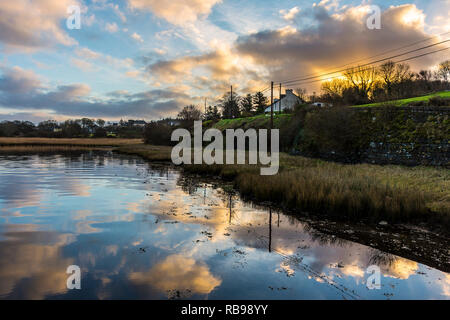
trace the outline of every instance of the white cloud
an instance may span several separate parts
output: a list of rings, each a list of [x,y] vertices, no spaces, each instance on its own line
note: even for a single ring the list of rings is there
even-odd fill
[[[134,32],[131,36],[133,39],[139,42],[143,42],[143,39],[142,38],[138,33]]]
[[[0,40],[10,48],[35,49],[51,46],[57,44],[62,44],[68,46],[76,44],[76,42],[73,38],[69,37],[62,27],[61,20],[68,17],[67,11],[68,5],[79,5],[79,0],[36,0],[32,1],[24,0],[15,0],[13,1],[0,1]]]
[[[114,22],[112,23],[107,23],[105,27],[105,28],[108,32],[113,33],[117,32],[119,28],[118,29],[118,25]]]
[[[200,15],[208,15],[214,5],[221,2],[221,0],[173,0],[169,1],[153,0],[128,0],[130,7],[134,9],[147,10],[151,11],[157,16],[165,19],[169,22],[176,25],[182,25],[188,22],[193,22],[197,20]]]
[[[280,14],[282,15],[283,19],[287,20],[288,21],[292,21],[297,15],[300,11],[300,8],[296,6],[287,11],[285,10],[280,10]]]

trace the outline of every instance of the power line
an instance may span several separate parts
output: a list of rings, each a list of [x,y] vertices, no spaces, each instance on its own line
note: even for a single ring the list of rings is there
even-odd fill
[[[423,47],[412,50],[409,51],[401,54],[399,54],[392,56],[367,63],[359,66],[359,67],[363,67],[381,62],[388,60],[391,60],[395,58],[415,52],[439,45],[450,41],[450,39],[447,39],[447,40],[436,43]],[[299,81],[308,80],[329,75],[333,75],[332,74],[345,72],[350,70],[353,68],[348,68],[344,69],[341,69],[336,71],[323,74],[315,76],[303,78],[298,78],[295,80],[286,81],[282,81],[283,84],[289,84],[293,81],[295,83]]]
[[[434,36],[426,38],[423,40],[417,41],[413,43],[400,47],[393,49],[388,50],[372,56],[364,58],[351,62],[349,62],[343,65],[333,68],[327,68],[327,72],[328,71],[338,68],[341,68],[349,65],[356,64],[362,61],[363,61],[377,57],[382,56],[388,53],[393,52],[410,47],[423,42],[426,42],[435,38],[435,37],[442,36],[449,34],[450,34],[450,30],[449,32],[445,32],[437,35],[432,35]],[[314,73],[309,74],[305,75],[305,77],[314,75]],[[286,81],[295,80],[298,78],[293,78],[292,79],[284,80]]]
[[[362,61],[385,55],[385,54],[393,52],[410,47],[411,47],[420,43],[426,42],[435,38],[436,37],[445,35],[450,34],[450,31],[449,31],[426,38],[397,48],[388,50],[369,57],[350,62],[335,68],[341,68],[352,64],[356,64]],[[339,70],[319,75],[313,73],[305,75],[306,78],[292,78],[287,80],[281,81],[275,81],[287,84],[292,84],[316,78],[343,72],[350,70],[352,68],[345,68],[347,69]],[[447,40],[427,46],[415,49],[401,54],[386,58],[375,61],[370,62],[358,67],[362,67],[377,63],[405,55],[411,53],[432,47],[446,42],[450,41],[448,38]],[[262,93],[269,92],[272,87],[268,86],[261,90],[256,91]],[[322,81],[321,79],[316,81],[310,81],[313,82]],[[338,76],[330,78],[336,78],[340,76]],[[327,70],[332,70],[331,68]]]
[[[403,59],[398,61],[394,61],[394,63],[399,63],[415,59],[432,54],[450,49],[450,47],[448,47],[434,51],[426,53],[412,57]],[[301,83],[306,84],[318,82],[323,81],[323,79],[317,79],[315,80],[304,82],[306,80],[300,80],[295,82],[296,84]],[[355,71],[351,71],[350,74],[353,74],[357,72],[370,70],[370,69],[374,67],[374,66],[364,69],[360,69]],[[333,79],[341,77],[341,75],[337,75],[337,76],[330,77],[327,79]]]

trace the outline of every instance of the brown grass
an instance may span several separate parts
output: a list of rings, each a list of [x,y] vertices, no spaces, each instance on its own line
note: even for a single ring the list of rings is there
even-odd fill
[[[171,161],[171,153],[172,147],[164,146],[155,146],[143,144],[137,144],[133,145],[125,145],[121,146],[116,150],[122,153],[129,154],[138,155],[150,161]]]
[[[366,164],[347,165],[296,156],[292,156],[282,153],[280,160],[280,173],[274,176],[261,176],[257,165],[184,165],[184,170],[192,173],[216,175],[228,179],[233,179],[236,186],[244,196],[260,201],[270,201],[294,209],[335,215],[348,219],[368,218],[377,221],[381,219],[391,221],[425,221],[436,220],[448,225],[450,218],[450,170],[443,168],[421,167],[386,166]],[[170,160],[171,147],[136,145],[118,148],[127,153],[140,155],[149,160]]]
[[[127,145],[143,143],[141,139],[126,139],[104,138],[48,138],[33,138],[11,137],[13,138],[5,137],[0,137],[0,146],[23,145],[31,145],[40,146],[44,145],[61,146],[111,146],[111,147]]]

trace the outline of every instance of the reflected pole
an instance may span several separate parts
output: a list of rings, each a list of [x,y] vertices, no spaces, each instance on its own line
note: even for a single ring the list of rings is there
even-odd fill
[[[272,233],[272,210],[273,209],[269,208],[269,252],[271,252]]]

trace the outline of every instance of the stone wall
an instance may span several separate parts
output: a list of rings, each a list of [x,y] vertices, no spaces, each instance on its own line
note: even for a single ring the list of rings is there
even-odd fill
[[[428,106],[424,107],[391,107],[369,108],[356,108],[353,119],[359,123],[354,135],[354,141],[359,147],[349,152],[338,151],[322,145],[319,151],[313,152],[297,151],[296,154],[323,158],[329,160],[347,163],[356,163],[393,164],[413,166],[421,165],[450,167],[450,107],[437,107]],[[339,145],[340,141],[337,137],[334,145]]]

